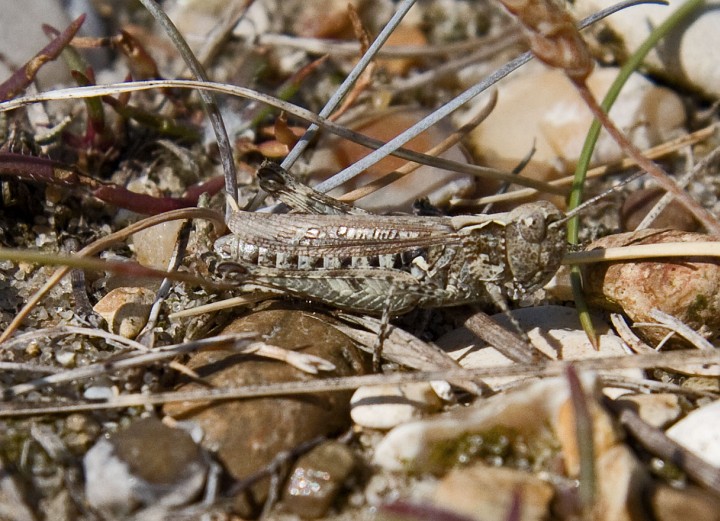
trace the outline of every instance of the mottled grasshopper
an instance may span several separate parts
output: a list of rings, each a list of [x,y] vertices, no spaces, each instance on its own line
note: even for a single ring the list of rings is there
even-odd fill
[[[515,300],[542,287],[557,270],[566,248],[563,214],[550,203],[543,201],[525,204],[510,212],[487,215],[466,215],[451,217],[426,217],[373,215],[337,201],[300,184],[276,164],[265,163],[258,172],[262,188],[302,211],[324,214],[280,214],[236,212],[227,223],[232,233],[215,241],[215,251],[225,262],[244,274],[243,282],[283,291],[304,299],[319,301],[334,307],[357,312],[402,314],[414,308],[446,307],[470,303],[503,303],[507,298]]]

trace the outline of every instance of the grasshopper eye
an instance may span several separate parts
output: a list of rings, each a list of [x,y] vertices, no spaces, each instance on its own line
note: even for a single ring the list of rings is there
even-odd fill
[[[538,212],[534,212],[529,215],[521,218],[518,224],[518,230],[522,238],[531,243],[540,243],[545,239],[547,229],[545,216]]]
[[[281,174],[277,170],[275,165],[271,163],[265,163],[258,171],[257,175],[262,189],[269,192],[277,191],[278,188],[285,185],[285,181]]]

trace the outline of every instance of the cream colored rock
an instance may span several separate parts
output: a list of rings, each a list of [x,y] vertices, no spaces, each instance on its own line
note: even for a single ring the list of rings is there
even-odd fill
[[[668,429],[666,435],[712,465],[720,468],[720,399],[695,410]]]
[[[181,220],[176,220],[163,223],[146,229],[134,234],[132,242],[139,263],[151,267],[159,269],[167,269],[170,260],[177,241],[178,234],[182,224]]]
[[[640,463],[627,446],[620,444],[609,449],[606,453],[599,456],[596,463],[597,481],[597,503],[595,511],[597,521],[632,521],[637,518],[634,513],[641,511],[643,498],[642,490],[646,483],[648,478]]]
[[[656,393],[652,394],[646,394],[626,395],[617,401],[619,405],[626,405],[637,410],[639,417],[646,422],[658,428],[663,428],[677,420],[682,413],[679,398],[677,394],[667,393]]]
[[[626,351],[621,340],[610,332],[610,327],[600,315],[595,314],[592,318],[599,336],[599,349],[595,350],[588,340],[580,325],[576,309],[560,306],[538,306],[513,310],[511,314],[527,334],[534,346],[554,360],[575,360],[626,355]],[[464,328],[460,328],[440,338],[436,343],[465,368],[476,368],[506,365],[512,362],[494,348],[485,345],[473,334]],[[519,379],[516,377],[483,378],[491,386],[501,385]],[[642,378],[643,372],[637,369],[625,369],[611,372],[633,378]],[[499,313],[492,318],[505,327],[513,328],[506,316]]]
[[[537,69],[532,72],[512,78],[500,86],[497,106],[488,118],[470,134],[467,143],[473,154],[482,164],[508,170],[518,165],[535,145],[535,152],[523,175],[546,179],[569,173],[574,169],[592,119],[591,113],[563,73],[557,70]],[[659,143],[677,134],[686,119],[681,99],[669,89],[656,86],[639,74],[633,74],[624,88],[621,95],[612,108],[610,114],[614,122],[627,133],[633,142],[642,149]],[[588,79],[588,85],[596,97],[602,99],[619,71],[614,68],[597,68]],[[592,160],[592,165],[615,161],[621,157],[619,148],[604,131],[597,144]]]
[[[433,502],[439,506],[480,521],[507,519],[516,494],[522,498],[522,506],[518,519],[524,521],[539,521],[549,518],[549,505],[554,493],[553,487],[548,483],[527,472],[517,470],[478,464],[466,468],[454,469],[440,481],[434,495]]]
[[[645,63],[652,72],[665,76],[670,80],[680,84],[691,85],[705,94],[716,98],[720,97],[720,33],[720,0],[708,0],[693,12],[684,23],[678,25],[648,56]],[[686,0],[669,0],[669,5],[640,5],[624,10],[618,14],[608,17],[600,23],[611,30],[624,45],[628,54],[634,52],[648,36],[651,30],[659,25],[683,4]],[[585,16],[615,4],[614,0],[579,0],[573,4],[578,17]]]
[[[150,310],[155,298],[155,293],[147,288],[137,287],[120,287],[112,290],[101,299],[94,307],[94,311],[105,319],[111,332],[129,338],[135,338],[140,332],[147,322]]]
[[[408,423],[398,426],[389,432],[376,448],[373,462],[387,470],[396,471],[443,472],[449,462],[437,455],[445,453],[472,433],[482,434],[492,429],[508,429],[522,435],[527,439],[545,439],[548,435],[548,430],[559,439],[567,473],[571,476],[577,476],[578,460],[573,433],[574,425],[570,408],[568,385],[565,378],[553,378],[537,382],[479,401],[468,407],[454,410],[427,420]],[[601,455],[618,442],[611,419],[597,402],[598,392],[594,378],[588,374],[582,378],[584,390],[589,394],[596,454]]]
[[[423,382],[400,385],[385,385],[362,387],[354,393],[350,403],[351,409],[351,417],[356,424],[364,427],[376,429],[390,429],[398,425],[419,419],[430,413],[439,411],[442,406],[442,402],[430,384]]]

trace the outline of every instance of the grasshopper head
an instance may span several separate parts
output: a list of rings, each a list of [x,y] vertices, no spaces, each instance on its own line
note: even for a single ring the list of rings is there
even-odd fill
[[[559,221],[564,218],[564,214],[548,201],[539,201],[522,205],[509,213],[505,233],[507,261],[512,275],[511,291],[517,294],[510,297],[531,293],[545,285],[558,269],[566,250],[566,235],[565,228]]]

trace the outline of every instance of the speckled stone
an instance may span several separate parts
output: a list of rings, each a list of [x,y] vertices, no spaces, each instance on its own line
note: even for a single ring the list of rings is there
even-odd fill
[[[282,503],[284,510],[298,515],[305,519],[312,519],[324,516],[328,511],[348,477],[355,467],[355,459],[351,451],[347,446],[335,441],[330,441],[320,445],[298,459],[284,488]]]
[[[128,428],[113,435],[108,439],[101,439],[87,453],[83,461],[86,480],[86,494],[89,504],[100,511],[125,516],[138,508],[156,505],[175,506],[187,503],[199,494],[205,482],[208,464],[200,448],[184,430],[170,428],[153,417],[134,422]]]
[[[221,402],[215,404],[199,403],[174,403],[164,406],[165,413],[178,419],[195,421],[204,431],[203,445],[214,453],[233,479],[242,480],[261,470],[281,452],[291,450],[301,444],[318,436],[335,434],[350,427],[349,403],[351,391],[282,397],[273,397]],[[193,356],[187,365],[215,388],[228,388],[246,385],[314,379],[362,374],[366,369],[366,361],[350,339],[317,317],[303,311],[278,309],[261,311],[236,320],[224,330],[223,334],[251,331],[259,333],[267,343],[288,349],[295,349],[324,358],[335,365],[336,370],[315,376],[304,373],[282,362],[222,351],[203,352]],[[262,479],[234,503],[236,511],[245,516],[255,515],[267,495],[268,479]],[[180,388],[183,392],[206,388],[196,383],[185,383]]]

